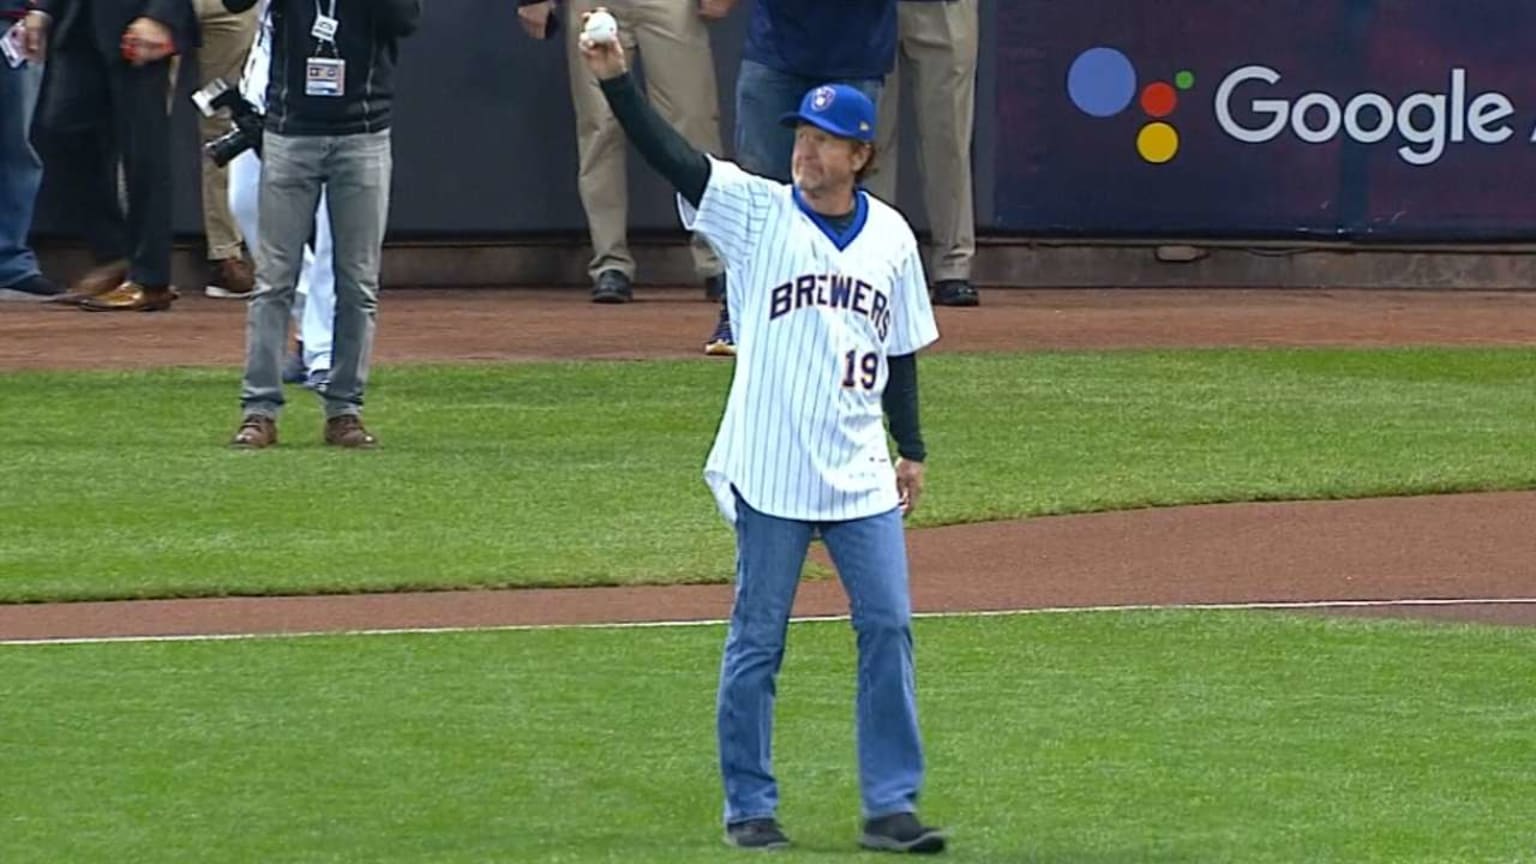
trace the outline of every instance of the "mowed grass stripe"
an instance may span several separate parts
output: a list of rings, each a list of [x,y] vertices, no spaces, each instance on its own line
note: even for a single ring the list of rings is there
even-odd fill
[[[320,416],[311,394],[294,388],[279,449],[237,454],[223,446],[238,419],[236,371],[198,369],[126,374],[0,374],[0,601],[340,592],[427,588],[715,582],[729,579],[734,544],[700,477],[728,385],[731,364],[680,361],[393,367],[378,369],[367,412],[385,445],[378,453],[339,453],[319,445]],[[940,355],[922,362],[923,408],[930,452],[928,492],[914,526],[1171,504],[1531,488],[1536,482],[1536,359],[1528,350],[1226,351]]]

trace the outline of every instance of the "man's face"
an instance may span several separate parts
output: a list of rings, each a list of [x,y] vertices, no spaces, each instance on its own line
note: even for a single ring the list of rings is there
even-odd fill
[[[802,193],[813,196],[823,193],[832,192],[844,187],[852,189],[856,175],[868,160],[867,144],[836,136],[810,124],[802,123],[796,129],[792,160],[792,178]]]

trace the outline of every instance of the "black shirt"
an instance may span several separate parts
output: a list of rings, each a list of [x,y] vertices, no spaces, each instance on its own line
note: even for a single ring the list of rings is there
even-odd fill
[[[414,32],[421,18],[421,0],[269,0],[272,23],[272,60],[267,96],[266,130],[285,135],[343,135],[376,132],[389,128],[392,116],[394,70],[398,54],[398,41]],[[335,57],[344,61],[343,92],[338,96],[307,96],[306,79],[310,57]],[[318,11],[330,14],[333,4],[338,25],[334,45],[323,44],[312,35]],[[254,6],[258,0],[225,0],[226,9],[237,12]]]

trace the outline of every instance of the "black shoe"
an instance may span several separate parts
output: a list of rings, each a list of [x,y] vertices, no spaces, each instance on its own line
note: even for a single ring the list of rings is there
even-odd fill
[[[936,305],[956,307],[973,307],[979,305],[979,294],[968,280],[945,280],[936,283],[933,289],[932,300]]]
[[[632,301],[632,289],[630,279],[619,270],[605,270],[598,275],[592,293],[592,302],[597,303],[613,304],[626,303]]]
[[[722,273],[705,279],[704,292],[705,299],[710,302],[719,303],[723,299],[726,289],[726,275]]]
[[[865,848],[874,850],[922,854],[934,854],[945,850],[946,839],[942,829],[923,825],[913,813],[901,813],[866,821],[860,843]]]
[[[759,849],[766,850],[787,848],[791,843],[774,818],[761,818],[748,820],[728,825],[726,829],[726,842],[730,845],[744,849]]]
[[[65,290],[39,274],[35,274],[10,285],[0,288],[0,294],[10,292],[22,299],[37,299],[42,300],[62,296]]]

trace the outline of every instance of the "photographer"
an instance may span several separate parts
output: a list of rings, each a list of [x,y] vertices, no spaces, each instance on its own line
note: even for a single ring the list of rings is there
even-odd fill
[[[202,222],[205,234],[206,266],[205,295],[216,298],[248,298],[255,288],[252,267],[245,254],[242,233],[228,207],[228,167],[209,160],[201,160]],[[233,81],[247,61],[257,20],[257,10],[228,11],[221,0],[192,0],[199,23],[200,44],[194,73],[201,88],[216,79]],[[199,139],[203,144],[220,134],[222,124],[218,117],[200,118]]]
[[[72,212],[79,213],[97,268],[76,284],[75,291],[64,298],[92,311],[154,311],[168,309],[177,296],[171,286],[172,176],[170,161],[170,98],[172,87],[172,57],[197,43],[197,25],[190,0],[35,0],[25,20],[28,55],[36,63],[49,53],[49,79],[37,117],[48,172],[57,179]],[[117,169],[120,160],[126,181],[127,213],[119,207]]]
[[[372,448],[377,442],[360,420],[374,335],[380,262],[387,217],[392,164],[390,134],[394,66],[400,40],[414,31],[420,18],[421,0],[271,0],[272,56],[263,139],[256,294],[248,308],[246,364],[242,392],[243,420],[231,443],[238,448],[264,448],[277,442],[276,422],[283,403],[281,364],[305,243],[313,231],[320,194],[325,191],[334,250],[336,309],[330,380],[322,390],[325,406],[324,443],[348,448]],[[234,12],[252,7],[257,0],[224,0]]]
[[[262,0],[256,17],[257,25],[236,90],[231,90],[223,79],[216,79],[192,97],[206,118],[220,118],[219,109],[227,109],[233,123],[204,146],[211,164],[228,167],[228,209],[251,250],[257,250],[260,236],[259,199],[261,173],[260,144],[270,68],[271,26],[267,0]],[[313,247],[305,247],[292,316],[299,338],[283,370],[282,380],[317,390],[328,380],[335,305],[333,255],[326,198],[323,191],[316,212]]]

